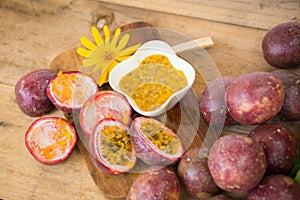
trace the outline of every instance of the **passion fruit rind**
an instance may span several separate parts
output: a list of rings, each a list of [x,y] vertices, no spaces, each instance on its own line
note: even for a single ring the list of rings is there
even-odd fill
[[[131,128],[131,141],[136,153],[136,156],[149,165],[154,166],[166,166],[176,162],[183,156],[184,149],[179,137],[169,128],[162,123],[154,119],[146,117],[138,117],[134,119]]]
[[[102,119],[96,126],[93,134],[90,138],[90,148],[91,154],[97,167],[104,173],[108,175],[117,175],[125,173],[129,171],[134,167],[136,163],[136,159],[130,139],[130,131],[129,127],[121,122],[114,119]]]
[[[99,91],[94,95],[90,97],[84,104],[80,112],[80,125],[83,131],[86,135],[91,136],[93,133],[94,128],[98,122],[102,121],[101,120],[109,118],[117,120],[125,124],[125,125],[129,125],[131,121],[132,110],[130,105],[126,98],[122,95],[116,92],[107,90]]]
[[[25,144],[28,150],[35,159],[40,162],[44,164],[50,165],[57,164],[63,161],[69,157],[73,151],[77,140],[77,136],[75,128],[66,120],[64,118],[56,117],[43,117],[36,120],[30,125],[25,134]],[[50,123],[53,127],[47,127]],[[46,127],[41,127],[45,125]]]
[[[79,111],[87,99],[98,91],[98,86],[94,79],[88,74],[78,71],[69,71],[65,72],[58,72],[55,77],[52,78],[49,83],[47,89],[47,95],[50,100],[56,107],[62,111],[67,113],[71,113],[75,111]],[[57,85],[61,84],[60,87]]]

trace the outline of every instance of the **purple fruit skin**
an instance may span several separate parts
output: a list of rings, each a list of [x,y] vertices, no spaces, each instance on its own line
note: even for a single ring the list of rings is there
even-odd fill
[[[266,158],[263,150],[261,146],[252,139],[246,136],[237,134],[229,134],[221,137],[216,141],[211,150],[208,157],[208,166],[212,176],[217,185],[222,189],[231,192],[246,192],[250,190],[256,186],[262,178],[265,172],[266,168]]]
[[[286,127],[280,124],[272,123],[264,124],[257,127],[249,133],[249,137],[259,143],[263,148],[266,155],[267,161],[267,173],[272,174],[278,173],[285,174],[289,173],[294,166],[297,160],[298,156],[298,144],[296,139],[292,132]]]
[[[296,22],[288,22],[286,23],[280,24],[271,29],[264,37],[262,43],[262,47],[263,55],[266,61],[271,65],[279,68],[283,68],[300,67],[300,24]]]
[[[283,105],[279,114],[280,119],[286,121],[293,121],[300,120],[300,77],[298,74],[291,72],[287,70],[276,70],[271,73],[280,79],[283,82],[285,94],[284,101]]]
[[[132,125],[131,126],[131,141],[133,145],[137,157],[139,157],[142,161],[151,166],[166,166],[174,163],[180,160],[180,159],[183,155],[184,151],[183,146],[179,147],[179,152],[177,157],[165,157],[167,156],[161,154],[154,149],[154,145],[150,145],[151,142],[148,140],[146,136],[143,136],[143,133],[139,130],[138,125],[139,127],[138,123],[141,123],[149,119],[146,117],[139,117],[135,118]],[[164,127],[169,131],[167,132],[174,134],[177,138],[177,140],[179,140],[178,136],[170,129],[168,127]],[[150,120],[156,120],[154,119],[150,118],[152,119]]]
[[[231,125],[236,123],[236,121],[232,118],[230,114],[227,110],[227,107],[225,101],[225,89],[237,78],[228,76],[224,76],[224,77],[219,78],[212,81],[206,88],[202,94],[199,101],[200,107],[200,111],[202,115],[207,123],[211,123],[215,125]],[[222,115],[222,118],[218,117]],[[223,121],[224,119],[223,118],[225,117],[225,121]],[[225,112],[225,116],[224,115]]]
[[[284,90],[282,81],[269,72],[252,72],[241,76],[228,86],[225,93],[225,98],[227,107],[232,117],[237,121],[243,124],[253,125],[256,124],[261,124],[269,120],[278,114],[283,104],[284,98]]]
[[[166,168],[161,168],[161,169],[154,171],[143,173],[139,175],[132,185],[127,195],[126,200],[156,200],[154,199],[161,200],[165,199],[172,200],[179,200],[181,192],[180,186],[180,182],[176,174],[172,171]]]
[[[206,200],[235,200],[233,198],[226,196],[222,194],[215,196],[208,199]]]
[[[56,74],[49,70],[45,69],[41,69],[29,73],[20,78],[15,87],[15,94],[18,105],[22,112],[27,115],[33,117],[38,117],[43,115],[50,111],[55,106],[51,102],[47,96],[46,91],[47,86],[49,82]]]
[[[190,149],[185,153],[180,162],[178,166],[178,174],[182,184],[184,187],[187,193],[196,198],[202,199],[206,199],[214,195],[219,194],[220,190],[214,181],[209,171],[207,162],[208,150],[205,154],[205,149],[195,147]]]
[[[249,192],[246,198],[246,200],[300,200],[300,184],[290,177],[284,175],[276,174],[278,175],[273,175],[267,176],[263,178],[259,185]]]

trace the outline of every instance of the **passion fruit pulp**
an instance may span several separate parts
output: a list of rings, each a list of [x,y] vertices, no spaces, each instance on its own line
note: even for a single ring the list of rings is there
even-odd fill
[[[133,152],[133,148],[130,139],[130,130],[128,126],[116,120],[112,119],[104,119],[97,124],[92,137],[90,137],[90,147],[92,155],[96,164],[103,173],[110,175],[117,175],[122,174],[131,170],[135,165],[136,161],[136,157]]]
[[[84,133],[90,136],[93,134],[94,129],[98,122],[104,119],[115,119],[125,124],[125,125],[129,125],[131,119],[131,115],[132,111],[130,106],[126,98],[120,94],[116,92],[106,90],[108,91],[98,91],[95,95],[90,97],[84,104],[80,112],[80,125]]]
[[[183,146],[179,138],[172,130],[162,123],[154,119],[146,117],[138,117],[134,119],[131,131],[131,140],[137,156],[147,164],[150,165],[156,165],[165,166],[175,162],[179,160],[182,156],[184,152]]]
[[[77,71],[72,71],[70,72],[59,72],[49,83],[47,89],[47,94],[52,103],[58,108],[63,111],[69,113],[73,111],[81,109],[82,106],[89,97],[95,94],[98,90],[97,84],[91,76],[87,74]]]
[[[40,162],[46,164],[55,164],[60,162],[64,160],[69,157],[76,143],[77,139],[76,132],[73,126],[66,120],[62,118],[56,117],[43,117],[45,118],[40,118],[33,122],[28,129],[25,135],[25,144],[27,148],[34,158]]]

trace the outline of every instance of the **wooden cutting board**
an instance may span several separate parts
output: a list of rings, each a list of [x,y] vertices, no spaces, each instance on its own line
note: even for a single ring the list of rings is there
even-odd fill
[[[181,139],[185,149],[187,149],[193,146],[198,146],[202,144],[202,140],[208,131],[208,127],[200,116],[199,112],[198,99],[197,95],[191,89],[186,96],[171,110],[165,114],[157,117],[161,121],[174,130]],[[81,137],[81,138],[77,143],[78,148],[84,157],[91,176],[95,183],[107,198],[114,199],[124,199],[129,190],[131,185],[138,175],[138,173],[128,173],[124,175],[116,176],[108,176],[104,174],[94,165],[86,146],[86,138]],[[145,42],[155,39],[161,39],[160,32],[149,24],[144,22],[137,22],[128,24],[121,27],[122,32],[134,29],[136,30],[130,34],[129,46],[139,43],[143,44]],[[78,45],[63,52],[56,57],[50,64],[50,69],[54,71],[68,71],[80,69],[81,63],[83,58],[76,53],[76,49],[81,45]],[[204,80],[197,74],[193,88],[200,88],[204,85]],[[106,84],[99,89],[103,90],[110,90],[109,84]],[[146,32],[144,28],[141,33],[137,28],[151,27]],[[188,59],[197,59],[200,55],[195,55]],[[82,135],[81,130],[77,128],[78,135]],[[72,116],[65,116],[71,120],[72,120]],[[174,170],[177,166],[173,166]]]

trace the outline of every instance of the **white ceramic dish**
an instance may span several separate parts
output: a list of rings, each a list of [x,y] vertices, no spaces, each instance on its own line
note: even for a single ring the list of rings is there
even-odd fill
[[[195,79],[195,71],[191,64],[181,58],[177,56],[172,47],[165,42],[158,40],[153,40],[143,44],[135,53],[132,57],[116,65],[110,73],[109,78],[109,83],[112,88],[116,91],[124,95],[128,100],[133,109],[137,112],[142,115],[151,117],[159,115],[164,113],[174,107],[185,95],[191,87]],[[155,110],[149,111],[143,111],[138,108],[133,99],[132,99],[127,95],[120,90],[119,86],[119,82],[121,78],[131,71],[138,67],[140,63],[144,58],[154,54],[160,54],[168,57],[173,67],[179,70],[183,71],[188,81],[188,85],[182,89],[178,91],[169,97],[165,103]]]

